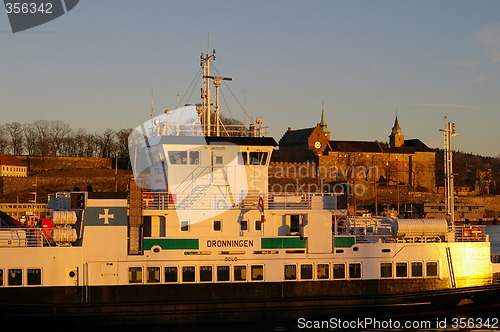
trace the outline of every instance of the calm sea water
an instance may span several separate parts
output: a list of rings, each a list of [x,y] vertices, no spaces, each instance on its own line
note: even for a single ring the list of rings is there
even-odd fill
[[[500,255],[500,224],[496,224],[498,225],[487,225],[486,228],[486,233],[489,234],[490,238],[491,246],[491,254],[494,255]]]

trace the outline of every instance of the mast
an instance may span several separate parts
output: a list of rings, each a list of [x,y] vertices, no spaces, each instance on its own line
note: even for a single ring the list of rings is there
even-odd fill
[[[201,93],[202,105],[200,114],[202,127],[206,136],[211,136],[211,108],[210,81],[210,63],[211,59],[215,60],[216,56],[214,48],[211,54],[201,53],[200,60],[200,65],[202,68],[202,84]]]
[[[444,157],[445,179],[445,204],[449,227],[453,230],[455,213],[454,202],[454,178],[452,160],[452,137],[457,135],[455,132],[455,123],[451,122],[446,123],[446,116],[445,119],[445,128],[440,131],[444,131]]]

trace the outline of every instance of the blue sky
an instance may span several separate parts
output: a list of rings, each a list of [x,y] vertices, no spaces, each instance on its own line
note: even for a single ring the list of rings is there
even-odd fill
[[[206,50],[208,32],[211,47],[217,50],[215,66],[222,75],[232,77],[229,87],[250,115],[264,117],[265,124],[271,126],[269,134],[279,140],[288,127],[301,128],[314,126],[319,120],[323,101],[332,139],[387,141],[397,108],[400,123],[406,138],[419,138],[431,147],[442,147],[443,115],[456,123],[459,136],[455,138],[455,148],[463,151],[492,156],[500,155],[500,1],[479,0],[475,1],[355,1],[238,1],[82,0],[74,9],[56,20],[26,31],[12,34],[6,14],[0,14],[0,92],[1,122],[30,122],[37,119],[62,120],[74,128],[83,127],[89,132],[136,127],[150,116],[152,90],[156,115],[168,108],[175,108],[178,96],[184,94],[199,69],[199,54]],[[223,103],[222,113],[243,120],[241,109],[226,88],[229,112]],[[190,99],[181,102],[198,102],[200,87],[198,83]]]

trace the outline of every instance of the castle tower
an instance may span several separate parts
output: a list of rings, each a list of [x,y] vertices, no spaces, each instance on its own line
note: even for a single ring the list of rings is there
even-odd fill
[[[396,114],[396,117],[394,125],[392,129],[392,131],[389,137],[390,141],[389,142],[390,147],[400,147],[404,145],[404,136],[402,133],[401,127],[399,125],[398,118]]]
[[[328,130],[328,126],[324,118],[324,102],[322,106],[321,120],[318,124],[326,135],[327,135],[329,141],[330,137],[330,131]]]

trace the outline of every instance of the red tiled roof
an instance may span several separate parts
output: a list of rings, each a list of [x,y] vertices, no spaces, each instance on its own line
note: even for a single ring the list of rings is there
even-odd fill
[[[4,155],[0,154],[0,165],[19,166],[25,166],[18,158],[12,155]]]

